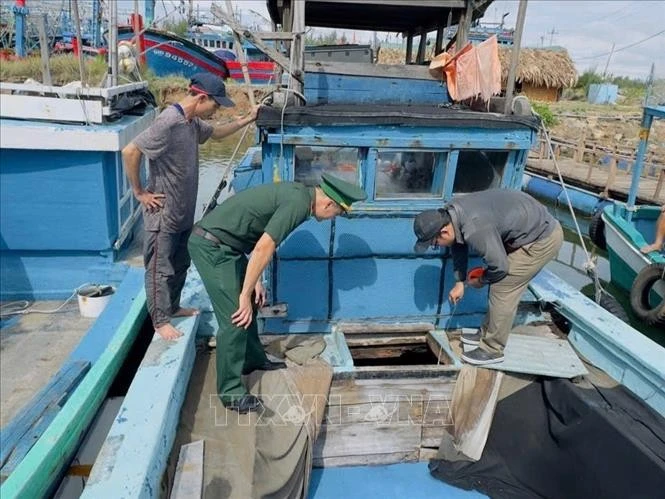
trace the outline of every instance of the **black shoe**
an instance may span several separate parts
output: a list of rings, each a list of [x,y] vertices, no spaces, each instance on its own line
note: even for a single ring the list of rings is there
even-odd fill
[[[480,344],[481,334],[480,330],[476,330],[476,331],[472,333],[468,332],[463,332],[461,335],[461,342],[468,345],[476,346]]]
[[[477,348],[465,353],[463,353],[461,357],[464,362],[475,365],[485,365],[489,364],[500,363],[504,361],[504,357],[503,353],[493,353],[487,352],[479,348]]]
[[[257,370],[266,371],[270,371],[274,370],[283,369],[287,367],[286,362],[277,361],[279,362],[266,361],[263,365],[254,368],[243,370],[242,373],[243,375],[247,375]]]
[[[236,411],[241,414],[259,410],[263,405],[261,400],[253,394],[248,394],[227,404],[223,404],[227,409]]]

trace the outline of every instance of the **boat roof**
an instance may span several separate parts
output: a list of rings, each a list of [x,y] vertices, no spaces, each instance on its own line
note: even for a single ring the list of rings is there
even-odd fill
[[[266,107],[262,108],[257,120],[257,125],[270,128],[283,125],[304,126],[368,125],[406,125],[426,127],[467,127],[489,129],[503,129],[526,128],[538,130],[539,122],[535,116],[522,116],[464,110],[457,108],[426,105],[390,105],[326,104],[321,105],[281,108]]]
[[[493,0],[334,0],[306,0],[305,9],[305,21],[307,26],[394,32],[410,32],[431,31],[447,25],[449,12],[451,16],[451,24],[457,24],[462,14],[466,12],[468,4],[473,4],[472,20],[482,17]],[[287,0],[267,0],[267,7],[272,20],[277,24],[281,24],[284,9],[290,5]]]

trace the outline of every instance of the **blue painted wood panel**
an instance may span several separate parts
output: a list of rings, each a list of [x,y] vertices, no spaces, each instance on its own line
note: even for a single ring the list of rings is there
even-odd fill
[[[287,237],[279,248],[278,253],[279,258],[327,258],[329,255],[330,243],[330,235],[331,221],[325,221],[317,222],[314,218],[310,218],[302,224]]]
[[[119,284],[128,268],[125,264],[112,263],[112,253],[84,252],[64,252],[46,251],[42,252],[20,251],[0,251],[0,300],[10,300],[35,299],[39,300],[52,299],[63,299],[69,297],[77,287],[90,282],[109,284]]]
[[[277,302],[288,301],[288,320],[326,320],[328,315],[328,275],[328,260],[292,261],[279,260],[276,267],[277,286],[273,288],[273,296]]]
[[[416,238],[413,232],[413,221],[414,215],[395,215],[381,217],[374,215],[353,216],[349,218],[339,217],[335,220],[335,233],[334,256],[339,258],[356,257],[364,257],[373,255],[412,256]],[[443,200],[437,204],[443,207]]]
[[[338,260],[333,263],[332,290],[332,317],[337,320],[376,318],[407,318],[433,321],[438,307],[439,286],[441,271],[441,262],[436,260],[423,261],[416,259],[361,258],[361,259]]]
[[[305,76],[305,95],[308,105],[325,104],[389,104],[393,105],[404,104],[441,104],[449,102],[447,88],[441,81],[431,80],[344,75],[307,72]]]
[[[529,149],[536,133],[529,129],[517,127],[513,128],[508,125],[504,128],[494,129],[444,126],[432,127],[404,126],[323,126],[314,128],[307,126],[286,126],[282,137],[281,133],[270,133],[266,139],[269,144],[321,145],[390,148],[408,148],[441,150],[456,149],[489,149],[512,150]]]
[[[117,236],[117,190],[115,178],[117,167],[115,153],[72,151],[51,151],[4,149],[0,166],[0,250],[102,250],[110,248]]]

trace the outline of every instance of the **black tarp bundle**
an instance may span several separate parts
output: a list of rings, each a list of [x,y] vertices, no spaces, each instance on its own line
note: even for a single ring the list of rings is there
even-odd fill
[[[468,490],[475,489],[494,498],[582,498],[586,499],[625,498],[665,498],[665,419],[621,387],[602,388],[589,384],[584,389],[568,380],[539,378],[498,402],[486,445],[480,461],[452,460],[436,459],[429,462],[432,475],[450,484]]]

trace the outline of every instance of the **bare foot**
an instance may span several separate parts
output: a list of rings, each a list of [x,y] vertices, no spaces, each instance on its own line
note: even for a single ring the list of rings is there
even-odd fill
[[[172,314],[173,317],[194,316],[199,314],[199,309],[193,308],[182,308],[182,307]]]
[[[642,248],[641,249],[640,251],[645,254],[649,253],[653,251],[658,251],[662,248],[662,244],[658,244],[654,243],[655,244],[648,245]]]
[[[160,335],[162,339],[167,340],[175,340],[182,336],[182,333],[172,325],[170,323],[166,323],[156,328],[155,331]]]

